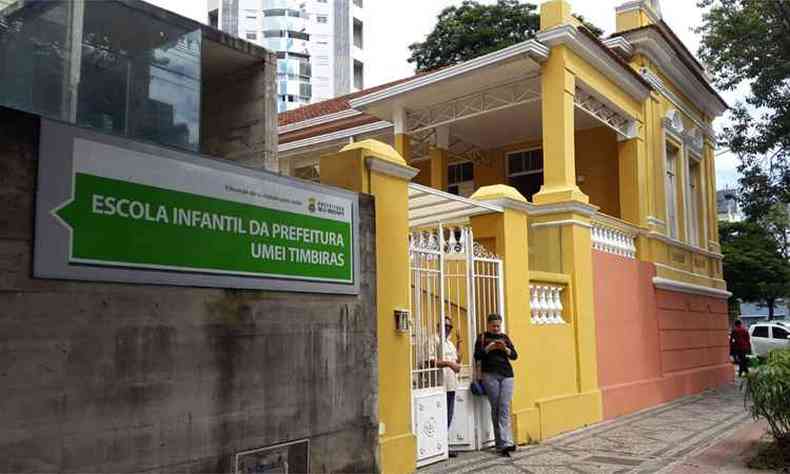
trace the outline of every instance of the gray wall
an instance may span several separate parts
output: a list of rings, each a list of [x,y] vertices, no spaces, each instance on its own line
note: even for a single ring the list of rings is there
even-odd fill
[[[118,472],[141,471],[184,472],[230,472],[233,453],[297,439],[311,438],[311,472],[377,472],[375,453],[377,438],[377,375],[375,301],[375,259],[372,198],[360,197],[361,294],[357,297],[37,280],[31,278],[38,118],[0,107],[0,472]]]
[[[350,0],[335,0],[334,5],[334,46],[335,62],[334,66],[335,96],[340,96],[350,93],[352,84],[351,69],[351,33],[350,29],[351,23],[351,5]]]
[[[270,53],[263,62],[225,76],[204,78],[202,89],[201,151],[206,154],[223,157],[246,165],[275,172],[280,171],[277,155],[278,142],[277,125],[276,56]]]

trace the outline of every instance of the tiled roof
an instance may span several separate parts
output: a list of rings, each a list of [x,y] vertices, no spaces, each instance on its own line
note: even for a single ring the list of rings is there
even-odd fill
[[[278,114],[278,126],[283,126],[335,113],[350,109],[349,101],[355,98],[363,96],[392,86],[412,79],[425,73],[421,73],[416,75],[404,78],[391,82],[383,84],[346,95],[302,107],[289,111]]]
[[[283,144],[295,141],[309,138],[374,123],[380,120],[376,117],[365,113],[351,117],[341,118],[333,121],[293,131],[283,133],[279,135],[279,143]]]

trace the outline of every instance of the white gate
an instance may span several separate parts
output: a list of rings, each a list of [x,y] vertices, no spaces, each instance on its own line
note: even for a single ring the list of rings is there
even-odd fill
[[[438,225],[413,233],[410,238],[411,284],[412,289],[411,356],[411,379],[414,432],[417,438],[417,465],[421,466],[447,458],[448,449],[469,450],[481,449],[494,443],[488,401],[470,394],[469,385],[473,376],[473,347],[477,334],[485,329],[485,317],[492,312],[504,315],[502,275],[502,262],[473,239],[471,228],[457,225],[447,226]],[[453,421],[448,436],[446,399],[442,369],[435,368],[435,361],[441,357],[441,342],[445,337],[443,321],[445,317],[451,318],[454,328],[450,336],[459,353],[462,369],[459,375],[459,385],[456,391]]]

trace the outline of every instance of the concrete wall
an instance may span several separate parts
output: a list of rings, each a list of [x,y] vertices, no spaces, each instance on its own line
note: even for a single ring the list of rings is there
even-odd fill
[[[718,386],[732,380],[734,373],[729,360],[727,307],[726,300],[655,289],[652,282],[655,272],[654,264],[593,251],[593,259],[599,383],[602,391],[604,418],[609,419]]]
[[[250,166],[276,172],[280,171],[277,155],[278,144],[277,125],[276,56],[271,54],[261,63],[225,76],[207,78],[203,81],[201,136],[201,153],[223,157]]]
[[[378,435],[375,270],[372,198],[360,197],[361,293],[358,297],[40,280],[31,278],[38,119],[0,107],[0,325],[0,472],[119,472],[142,471],[179,472],[231,472],[232,454],[287,441],[310,438],[311,472],[372,472],[377,470],[376,449]]]

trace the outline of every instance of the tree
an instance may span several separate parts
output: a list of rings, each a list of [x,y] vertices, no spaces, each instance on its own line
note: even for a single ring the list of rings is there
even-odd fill
[[[463,62],[533,38],[539,29],[540,21],[536,6],[528,3],[521,3],[517,0],[499,0],[494,5],[484,5],[472,0],[465,0],[461,5],[446,8],[439,14],[437,24],[424,42],[417,42],[409,46],[412,55],[407,61],[415,63],[419,72],[428,71]],[[593,25],[584,22],[583,17],[578,17],[594,34],[601,35],[603,31]]]
[[[732,299],[755,302],[769,308],[769,319],[773,319],[776,301],[790,295],[790,261],[782,255],[775,239],[759,225],[751,222],[742,222],[734,223],[720,222],[720,236],[723,256],[724,277],[729,290],[733,293]]]
[[[744,103],[737,103],[730,115],[731,122],[722,135],[722,140],[740,159],[739,171],[742,175],[740,200],[745,214],[750,221],[760,222],[770,218],[769,214],[779,205],[786,205],[790,200],[790,55],[790,3],[786,0],[698,0],[698,6],[709,10],[703,15],[703,24],[696,31],[702,35],[699,54],[707,64],[717,86],[725,90],[733,90],[745,83],[750,85],[750,93]]]

